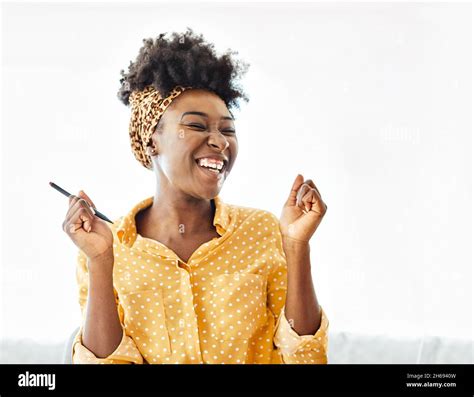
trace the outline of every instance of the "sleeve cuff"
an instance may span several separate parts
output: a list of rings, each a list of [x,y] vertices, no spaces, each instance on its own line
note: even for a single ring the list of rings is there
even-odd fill
[[[300,351],[314,350],[318,353],[327,352],[327,344],[328,342],[327,333],[329,322],[323,309],[320,305],[321,313],[321,321],[320,326],[314,335],[299,335],[290,325],[285,315],[285,308],[283,308],[277,321],[274,339],[275,346],[284,354],[292,355]]]
[[[125,364],[130,363],[139,364],[143,364],[143,358],[135,344],[131,338],[127,336],[124,328],[121,342],[114,352],[112,352],[107,358],[98,358],[82,344],[82,327],[81,327],[73,342],[72,355],[72,360],[73,364]]]

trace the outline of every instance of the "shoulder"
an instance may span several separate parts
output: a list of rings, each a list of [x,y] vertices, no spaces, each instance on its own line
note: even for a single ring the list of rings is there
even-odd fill
[[[257,208],[231,204],[226,204],[230,209],[233,216],[238,224],[243,224],[247,226],[253,227],[257,226],[260,230],[262,227],[265,231],[265,227],[274,229],[272,228],[278,227],[279,221],[276,215],[271,212],[267,210]]]

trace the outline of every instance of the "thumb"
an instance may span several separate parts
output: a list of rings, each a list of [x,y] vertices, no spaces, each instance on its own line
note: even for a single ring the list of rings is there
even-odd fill
[[[295,206],[297,201],[297,194],[299,189],[303,183],[304,181],[304,177],[300,174],[298,174],[295,179],[292,186],[289,197],[286,203],[286,205],[288,205]]]
[[[95,209],[96,207],[95,205],[86,193],[82,190],[81,190],[78,195],[80,197],[86,200],[86,201],[89,205]]]

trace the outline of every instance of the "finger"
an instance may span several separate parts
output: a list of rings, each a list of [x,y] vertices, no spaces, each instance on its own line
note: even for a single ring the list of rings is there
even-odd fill
[[[64,224],[66,224],[70,220],[72,216],[77,210],[77,203],[80,199],[79,197],[72,195],[70,195],[69,198],[69,205],[68,210],[66,214]]]
[[[309,179],[304,182],[305,183],[306,183],[312,188],[316,190],[319,195],[320,196],[321,196],[320,193],[312,179]]]
[[[75,206],[69,217],[64,223],[63,227],[64,231],[68,232],[68,231],[72,232],[76,231],[80,228],[82,228],[82,221],[80,218],[80,213],[85,210],[80,206]]]
[[[85,207],[80,207],[77,211],[74,216],[71,220],[70,225],[69,227],[73,229],[72,233],[82,228],[84,230],[87,232],[90,232],[92,226],[93,218]]]
[[[300,189],[298,193],[297,204],[297,205],[301,210],[305,210],[305,208],[303,202],[303,198],[307,193],[310,188],[309,186],[304,184]]]
[[[309,185],[303,183],[299,189],[297,193],[296,204],[296,205],[302,209],[303,209],[302,203],[302,199],[303,197],[307,192],[310,188]]]
[[[78,212],[82,210],[82,207],[76,205],[72,207],[71,207],[68,213],[67,217],[64,221],[62,227],[64,232],[68,233],[70,232],[74,232],[78,227],[82,227],[82,222],[78,221],[79,216]]]
[[[95,214],[89,205],[85,200],[82,200],[81,203],[86,211],[87,216],[81,215],[81,219],[84,221],[84,229],[88,232],[92,231],[92,227],[95,219]]]
[[[74,205],[71,206],[66,216],[66,221],[69,222],[72,218],[79,208],[83,207],[89,210],[90,215],[95,215],[95,214],[88,204],[85,199],[82,199],[76,196],[77,199],[74,201]]]
[[[89,205],[95,209],[96,207],[92,200],[89,197],[82,189],[79,193],[79,196],[87,201]]]
[[[318,197],[317,193],[315,189],[310,189],[304,196],[302,199],[302,203],[305,209],[306,213],[310,211],[313,207],[313,205],[317,203],[318,201]]]
[[[93,217],[89,214],[87,214],[81,213],[80,218],[82,222],[82,226],[85,231],[89,233],[92,229]]]
[[[67,223],[70,225],[75,225],[75,231],[82,227],[86,232],[90,232],[92,230],[92,226],[94,221],[94,215],[88,205],[86,201],[81,199],[78,203],[75,212],[71,216]]]
[[[302,211],[306,213],[311,209],[312,205],[312,199],[313,191],[312,189],[308,187],[308,190],[302,195],[301,200],[301,207]]]
[[[70,195],[69,198],[69,206],[71,207],[76,201],[80,199],[80,197],[74,195]]]
[[[82,228],[82,223],[81,225],[75,224],[70,224],[68,230],[66,231],[72,234],[76,234],[75,233]]]
[[[302,175],[298,174],[295,179],[292,186],[289,197],[286,204],[288,205],[292,205],[292,206],[296,205],[298,191],[302,184],[304,179]]]
[[[322,198],[320,194],[318,189],[315,187],[313,187],[315,186],[314,183],[312,184],[313,186],[309,185],[310,186],[311,186],[311,191],[312,189],[315,193],[318,199],[322,201]]]
[[[327,209],[327,205],[323,202],[318,193],[315,189],[311,189],[311,191],[307,193],[303,199],[303,202],[308,212],[312,210],[320,214],[325,214],[325,213]]]
[[[95,218],[95,214],[91,208],[89,204],[89,203],[84,200],[85,201],[81,201],[81,203],[86,211],[87,216],[81,215],[81,219],[84,221],[83,226],[85,231],[89,232],[93,229],[92,228]]]

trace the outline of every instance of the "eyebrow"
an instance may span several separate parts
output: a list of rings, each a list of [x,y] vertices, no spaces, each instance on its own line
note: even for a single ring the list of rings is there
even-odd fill
[[[181,121],[186,115],[195,115],[202,116],[207,118],[209,117],[207,113],[196,111],[190,111],[188,112],[184,112],[181,117]],[[222,115],[221,120],[229,120],[233,121],[236,120],[232,117],[227,116],[223,116]]]

